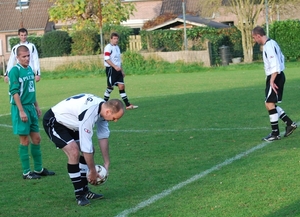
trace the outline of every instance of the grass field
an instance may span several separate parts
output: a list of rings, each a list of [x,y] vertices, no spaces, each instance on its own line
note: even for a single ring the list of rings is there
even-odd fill
[[[111,217],[115,216],[154,217],[289,217],[300,216],[300,189],[299,185],[300,175],[300,151],[299,147],[300,129],[289,137],[275,142],[262,142],[261,138],[267,135],[270,131],[268,114],[264,107],[264,75],[262,63],[249,66],[231,66],[199,71],[201,72],[126,76],[127,95],[132,103],[140,106],[137,110],[127,111],[122,119],[115,123],[110,123],[111,134],[110,143],[111,166],[109,180],[102,186],[90,186],[93,191],[105,194],[105,199],[91,202],[90,207],[77,207],[74,197],[73,189],[66,170],[67,159],[63,152],[54,148],[41,127],[43,159],[44,166],[56,172],[56,176],[43,178],[39,180],[23,180],[18,155],[18,137],[12,134],[10,115],[6,83],[0,81],[0,136],[1,140],[0,151],[1,184],[0,205],[0,216],[96,216]],[[105,87],[105,77],[88,76],[84,78],[54,79],[42,79],[37,85],[38,102],[44,112],[56,103],[68,96],[83,92],[95,93],[102,97]],[[300,116],[299,108],[300,76],[298,63],[288,63],[286,71],[287,80],[282,105],[286,112],[294,121],[299,122]],[[96,146],[95,162],[102,164],[102,157]],[[120,98],[116,89],[111,98]],[[284,133],[284,124],[280,122],[281,133]]]

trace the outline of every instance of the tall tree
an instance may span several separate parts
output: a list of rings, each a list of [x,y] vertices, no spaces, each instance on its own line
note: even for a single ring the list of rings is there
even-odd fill
[[[55,3],[49,10],[50,21],[58,22],[59,21],[66,23],[72,23],[75,30],[80,30],[86,28],[96,28],[100,29],[101,52],[103,49],[102,28],[103,24],[113,24],[115,25],[127,20],[131,14],[132,15],[134,10],[136,10],[133,3],[121,3],[121,0],[49,0]]]
[[[299,5],[300,0],[209,0],[211,1],[203,0],[199,0],[201,7],[201,16],[208,16],[217,11],[221,8],[224,9],[225,13],[232,13],[237,16],[238,22],[236,26],[241,32],[242,38],[242,42],[244,58],[244,62],[252,62],[253,58],[253,48],[254,42],[252,38],[252,30],[257,24],[259,16],[268,14],[267,13],[266,9],[278,7],[279,6],[282,11],[289,11],[291,14],[291,8],[294,8]]]

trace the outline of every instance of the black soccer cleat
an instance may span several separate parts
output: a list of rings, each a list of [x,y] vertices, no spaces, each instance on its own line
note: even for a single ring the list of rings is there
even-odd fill
[[[294,121],[290,126],[286,126],[286,131],[284,135],[284,137],[287,137],[292,134],[297,127],[297,125]]]
[[[23,179],[30,179],[28,180],[33,179],[39,179],[42,177],[38,175],[33,172],[28,172],[27,174],[23,174]]]
[[[55,172],[47,170],[46,168],[42,168],[44,169],[40,172],[38,172],[34,171],[35,174],[41,176],[48,176],[55,175]]]
[[[90,201],[87,199],[85,195],[80,195],[76,197],[77,204],[80,206],[85,206],[90,205]]]
[[[88,191],[88,193],[87,191],[85,195],[87,199],[100,199],[104,198],[104,195],[101,194],[97,194],[90,191]]]
[[[280,135],[273,135],[272,133],[270,134],[264,138],[262,138],[262,140],[267,141],[271,141],[280,140],[281,139]]]

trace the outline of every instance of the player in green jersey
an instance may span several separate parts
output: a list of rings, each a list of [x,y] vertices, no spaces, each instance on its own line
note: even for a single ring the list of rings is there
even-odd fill
[[[19,135],[20,142],[19,149],[19,156],[21,161],[23,173],[23,179],[40,179],[41,176],[54,175],[55,173],[42,167],[42,158],[40,146],[41,137],[39,131],[38,117],[41,116],[41,111],[36,100],[35,75],[32,69],[29,65],[30,59],[30,53],[28,47],[24,45],[22,45],[17,48],[17,55],[18,63],[9,71],[9,89],[11,108],[11,114],[14,134]],[[28,154],[29,147],[30,143],[30,150],[34,163],[34,171],[30,171],[29,152]]]

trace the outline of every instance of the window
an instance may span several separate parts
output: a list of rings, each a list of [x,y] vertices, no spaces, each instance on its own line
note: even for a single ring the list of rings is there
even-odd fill
[[[12,36],[6,36],[6,50],[7,52],[11,52],[12,47],[11,47],[9,42],[11,38],[15,38],[19,36],[15,35],[15,36],[10,35]]]
[[[22,10],[23,9],[27,9],[29,6],[29,0],[17,0],[17,4],[15,9]]]

